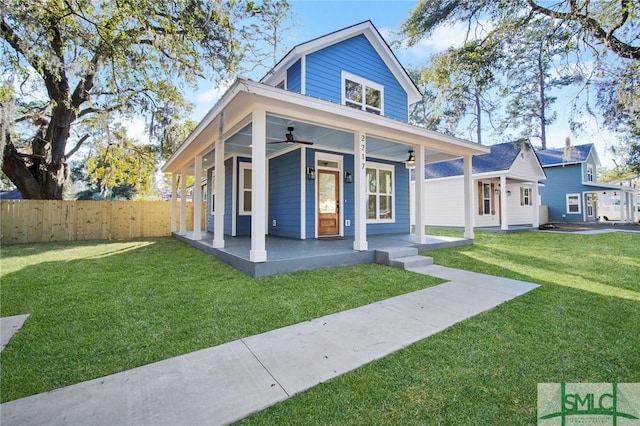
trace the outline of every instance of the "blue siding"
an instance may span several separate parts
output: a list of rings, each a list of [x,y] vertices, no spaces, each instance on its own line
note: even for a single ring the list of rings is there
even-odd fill
[[[212,186],[211,173],[213,169],[206,170],[207,175],[207,189],[206,212],[206,229],[209,233],[214,231],[214,217],[211,213],[212,209],[212,204],[211,200],[213,189],[212,191]]]
[[[345,236],[354,236],[355,216],[355,206],[354,202],[355,196],[355,188],[354,183],[347,183],[345,182],[343,186],[344,190],[343,198],[341,201],[342,210],[343,208],[344,221],[349,220],[350,222],[350,227],[344,226],[345,222],[343,222],[343,230]],[[354,175],[354,155],[346,154],[343,157],[343,166],[344,172],[348,172]]]
[[[350,39],[340,42],[308,55],[306,59],[306,94],[312,96],[341,104],[342,95],[341,90],[342,85],[341,74],[343,70],[375,82],[384,86],[384,115],[404,122],[408,122],[408,106],[407,95],[384,62],[364,35],[359,35]]]
[[[395,187],[394,209],[395,221],[394,223],[367,224],[367,235],[385,234],[402,233],[409,233],[410,229],[409,184],[409,172],[404,163],[400,163],[385,161],[377,159],[371,159],[367,161],[379,163],[394,165]]]
[[[547,178],[545,182],[545,186],[540,188],[541,199],[543,205],[547,205],[549,210],[549,220],[552,222],[573,221],[583,221],[584,208],[585,208],[582,192],[589,189],[582,185],[582,179],[585,167],[581,164],[573,164],[573,165],[550,167],[545,168]],[[580,213],[568,213],[566,203],[566,194],[580,194]]]
[[[233,165],[233,161],[232,158],[225,160],[225,203],[224,226],[224,235],[231,235],[232,227],[232,187]],[[212,206],[211,205],[211,193],[212,189],[211,174],[211,168],[207,172],[207,186],[208,190],[207,199],[207,232],[214,232],[214,217],[211,213]]]
[[[232,192],[233,184],[234,158],[230,158],[224,161],[225,169],[225,205],[224,228],[224,235],[232,235],[232,200],[233,190]]]
[[[395,223],[367,224],[367,235],[402,233],[408,233],[410,229],[409,202],[409,172],[404,163],[397,163],[375,159],[368,159],[368,161],[384,164],[390,164],[395,166],[394,172],[395,180],[395,194],[394,205]],[[344,183],[341,203],[343,210],[344,221],[349,220],[352,225],[348,227],[342,224],[344,236],[354,236],[355,205],[354,203],[355,193],[354,183]],[[316,218],[315,181],[305,180],[307,197],[305,205],[306,213],[306,221],[305,225],[307,238],[315,238]],[[354,174],[354,156],[350,154],[343,154],[343,170]],[[315,167],[315,157],[317,152],[327,152],[311,149],[307,150],[305,167]]]
[[[296,150],[271,159],[269,163],[269,197],[268,230],[269,235],[296,238],[300,238],[300,211],[301,195],[300,172],[301,150]],[[272,226],[275,219],[277,226]]]
[[[294,63],[287,71],[287,90],[298,93],[301,93],[301,61],[300,59]]]
[[[305,206],[305,228],[306,238],[316,238],[315,230],[316,218],[315,182],[317,181],[305,179],[305,189],[306,193]],[[306,154],[305,170],[309,167],[315,168],[315,155],[318,150],[312,149],[307,149]]]
[[[240,207],[239,203],[240,197],[240,168],[239,163],[251,163],[251,158],[239,157],[238,156],[235,169],[236,189],[236,236],[251,236],[251,215],[239,215]],[[233,191],[229,190],[229,194]],[[231,205],[231,200],[228,204]],[[226,231],[226,225],[225,227],[225,233]],[[231,229],[231,226],[228,227]]]

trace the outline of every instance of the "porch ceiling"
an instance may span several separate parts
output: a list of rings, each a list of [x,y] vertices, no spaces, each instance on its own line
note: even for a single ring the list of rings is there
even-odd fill
[[[252,136],[251,112],[256,105],[263,105],[267,111],[266,130],[266,142],[283,140],[289,126],[295,127],[293,133],[296,139],[313,142],[313,148],[349,153],[354,153],[354,133],[361,131],[367,135],[367,155],[371,157],[406,162],[409,150],[418,145],[425,146],[425,163],[441,161],[466,155],[488,153],[488,148],[466,141],[340,105],[245,80],[238,80],[202,121],[185,142],[163,167],[164,172],[179,172],[185,165],[190,174],[193,169],[193,160],[196,155],[202,155],[205,166],[213,163],[214,143],[218,133],[220,112],[224,111],[225,156],[232,155],[251,156]],[[282,143],[278,144],[266,144],[267,157],[276,155],[282,151],[296,149],[306,145]]]

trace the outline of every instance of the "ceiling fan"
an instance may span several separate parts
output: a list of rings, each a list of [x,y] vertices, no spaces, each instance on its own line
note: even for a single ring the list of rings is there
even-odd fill
[[[269,142],[267,142],[267,144],[288,143],[296,143],[308,145],[313,145],[313,142],[304,141],[296,140],[295,139],[292,133],[295,127],[291,126],[290,125],[287,129],[288,131],[289,132],[285,134],[285,140]]]

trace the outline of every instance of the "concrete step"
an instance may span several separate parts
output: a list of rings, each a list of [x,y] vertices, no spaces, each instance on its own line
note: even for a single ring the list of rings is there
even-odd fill
[[[382,250],[376,250],[375,259],[376,257],[376,263],[385,265],[390,266],[390,262],[395,259],[410,256],[416,256],[418,253],[418,249],[414,247],[408,247],[404,246],[402,247],[398,247],[390,248]]]
[[[433,258],[424,256],[416,255],[411,256],[407,256],[398,258],[391,260],[389,265],[395,267],[401,268],[406,270],[428,266],[433,264]]]

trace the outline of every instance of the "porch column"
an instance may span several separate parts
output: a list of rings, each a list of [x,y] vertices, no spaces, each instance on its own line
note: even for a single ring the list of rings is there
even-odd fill
[[[263,106],[258,105],[252,113],[252,191],[251,198],[252,202],[251,221],[251,240],[250,261],[255,263],[267,261],[266,240],[265,241],[266,226],[266,116],[266,112]]]
[[[628,215],[627,214],[627,208],[628,204],[627,199],[628,199],[628,195],[625,191],[621,191],[621,195],[620,199],[621,205],[621,221],[623,222],[627,222]]]
[[[366,133],[359,131],[354,133],[354,188],[355,218],[354,240],[353,249],[359,251],[364,251],[368,250],[368,245],[366,231],[366,212],[367,208],[366,191]]]
[[[532,194],[534,210],[533,213],[533,222],[532,224],[533,228],[538,228],[540,224],[540,216],[539,218],[540,209],[539,190],[537,181],[532,182]]]
[[[180,206],[180,234],[184,235],[187,231],[186,218],[186,212],[187,186],[186,182],[187,178],[187,168],[185,167],[181,168],[180,180],[180,189],[181,193]]]
[[[193,240],[201,240],[202,238],[201,222],[202,216],[202,211],[201,207],[202,203],[202,190],[201,186],[202,174],[202,155],[198,155],[195,157],[194,176],[193,201],[194,208],[193,215]]]
[[[224,149],[224,112],[222,112],[219,117],[218,137],[215,144],[215,158],[214,162],[215,180],[213,184],[215,192],[214,221],[214,231],[213,248],[225,248],[224,233],[225,192],[225,173],[224,158],[225,154]]]
[[[508,230],[508,221],[507,206],[506,183],[506,175],[502,175],[500,178],[500,210],[501,230]],[[492,194],[494,196],[496,195]]]
[[[177,231],[177,222],[176,224],[177,216],[176,218],[177,210],[177,173],[172,173],[171,180],[171,197],[170,206],[171,228],[171,232],[174,233]]]
[[[472,163],[472,156],[468,155],[464,157],[463,162],[464,198],[464,238],[469,239],[474,239],[473,218],[474,211],[473,200],[474,199],[472,190],[473,186]]]
[[[415,211],[415,242],[418,244],[427,244],[427,237],[425,233],[425,229],[426,221],[424,211],[425,198],[424,193],[425,173],[424,146],[420,145],[414,146],[415,154],[415,180],[414,191],[415,203],[414,207]]]

